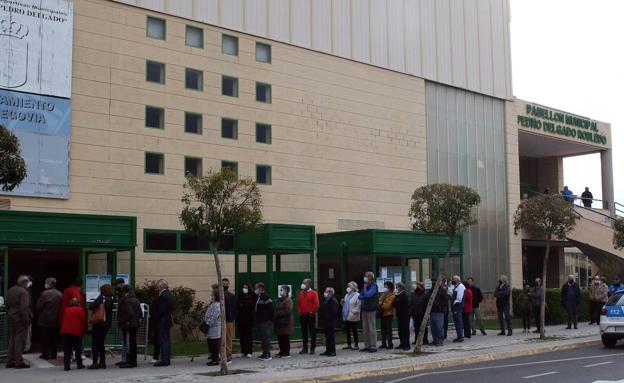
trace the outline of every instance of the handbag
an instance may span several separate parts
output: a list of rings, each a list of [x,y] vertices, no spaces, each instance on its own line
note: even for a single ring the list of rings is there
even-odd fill
[[[89,323],[93,325],[95,325],[102,324],[106,322],[106,315],[104,307],[104,303],[100,304],[99,304],[95,310],[93,310],[89,318]]]
[[[199,329],[203,334],[207,334],[209,330],[209,328],[208,324],[204,321],[202,319],[202,321],[199,326]]]

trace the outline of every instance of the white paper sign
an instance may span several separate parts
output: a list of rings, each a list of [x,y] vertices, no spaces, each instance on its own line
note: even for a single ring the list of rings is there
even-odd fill
[[[73,19],[73,3],[67,0],[0,0],[0,88],[37,94],[57,96],[67,98],[71,98]]]
[[[424,282],[425,288],[426,289],[431,289],[432,287],[432,280],[428,278],[426,279],[425,280],[425,284]]]
[[[394,276],[394,282],[395,284],[401,282],[401,273],[395,273]]]
[[[379,294],[380,293],[386,292],[387,289],[384,286],[385,279],[383,278],[377,278],[376,282]]]
[[[95,274],[87,274],[86,277],[86,301],[94,301],[99,295],[99,275]]]
[[[411,281],[417,281],[417,275],[416,271],[411,271]]]
[[[381,270],[381,275],[380,277],[385,279],[386,278],[388,277],[388,271],[387,267],[382,267]]]
[[[334,268],[329,268],[328,271],[328,278],[330,279],[334,279]]]

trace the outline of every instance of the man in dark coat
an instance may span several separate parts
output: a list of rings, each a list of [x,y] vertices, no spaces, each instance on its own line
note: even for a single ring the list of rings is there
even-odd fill
[[[273,325],[274,311],[273,302],[270,296],[266,292],[264,283],[260,282],[256,283],[254,292],[256,299],[254,307],[254,321],[260,333],[262,348],[262,353],[258,358],[263,361],[268,361],[272,360],[271,353],[271,344],[270,335]]]
[[[338,302],[334,295],[335,291],[332,287],[328,287],[325,289],[324,298],[326,299],[326,303],[321,308],[321,312],[322,324],[324,328],[326,350],[319,355],[331,357],[336,356],[335,333],[335,329],[338,319],[340,311],[340,307]]]
[[[27,287],[30,282],[29,277],[22,275],[17,278],[17,284],[8,290],[6,302],[9,326],[9,347],[6,368],[28,368],[31,366],[25,363],[22,355],[25,346],[28,329],[32,321],[33,316],[31,308],[30,297]]]
[[[581,197],[584,207],[589,208],[593,207],[592,206],[593,200],[593,195],[590,191],[588,187],[585,187],[585,191],[581,194]]]
[[[481,290],[475,283],[473,277],[469,277],[467,280],[471,291],[473,296],[473,310],[469,317],[470,327],[472,331],[470,335],[476,335],[476,328],[478,324],[478,326],[482,335],[487,335],[484,327],[484,323],[481,316],[480,309],[480,305],[483,300],[483,295]]]
[[[511,289],[508,283],[506,275],[501,275],[498,281],[498,285],[494,293],[496,300],[497,311],[501,332],[497,335],[503,335],[512,336],[512,323],[510,311]],[[505,334],[505,323],[507,328],[507,334]]]
[[[568,275],[568,281],[562,286],[561,293],[561,298],[562,306],[566,309],[567,315],[567,325],[566,329],[571,329],[572,323],[577,330],[578,326],[578,307],[580,304],[580,290],[578,285],[575,280],[575,275]]]
[[[235,295],[229,291],[230,280],[225,277],[222,281],[224,292],[225,303],[226,319],[226,350],[227,358],[228,362],[232,360],[232,344],[234,332],[234,325],[237,314],[237,304]]]
[[[155,316],[154,322],[157,327],[157,333],[160,350],[160,360],[153,365],[159,367],[170,365],[171,349],[170,334],[170,330],[173,325],[172,317],[173,305],[173,297],[169,289],[168,282],[161,278],[157,283],[157,287],[159,296],[156,301],[154,310]]]
[[[409,338],[410,338],[409,326],[410,312],[410,299],[402,282],[398,282],[396,285],[396,297],[393,303],[394,305],[396,315],[398,324],[398,332],[400,343],[398,347],[403,350],[406,351],[410,350]]]
[[[411,296],[410,305],[411,315],[413,320],[414,326],[415,338],[413,344],[417,344],[416,343],[425,313],[428,302],[429,294],[426,293],[424,285],[422,282],[418,282],[416,288]],[[428,327],[425,327],[425,332],[423,338],[423,344],[429,344],[428,337]]]
[[[55,288],[57,282],[55,278],[47,278],[45,281],[45,291],[42,292],[35,306],[38,317],[38,325],[40,330],[41,340],[41,353],[40,358],[45,360],[57,358],[57,342],[59,331],[58,320],[62,297],[61,292]]]
[[[139,301],[130,285],[124,285],[121,290],[122,296],[118,306],[118,316],[117,321],[118,327],[128,334],[128,350],[126,362],[119,365],[120,368],[133,368],[137,367],[137,332],[141,324],[141,320],[143,315]]]

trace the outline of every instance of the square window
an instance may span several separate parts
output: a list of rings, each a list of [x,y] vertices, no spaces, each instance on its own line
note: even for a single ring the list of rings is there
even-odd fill
[[[271,125],[266,124],[256,123],[256,142],[261,143],[271,144],[271,138],[272,140],[271,133],[272,133],[271,129]]]
[[[151,38],[165,40],[166,36],[166,21],[162,19],[157,18],[148,16],[147,18],[146,31],[147,36]]]
[[[199,90],[203,90],[203,72],[195,69],[186,68],[185,75],[185,87],[188,89]]]
[[[237,139],[238,122],[237,120],[231,119],[223,118],[221,123],[222,137],[222,138]]]
[[[261,62],[267,63],[271,63],[271,46],[267,44],[256,42],[256,61]]]
[[[238,97],[238,79],[236,78],[226,76],[222,76],[222,95],[230,96],[234,97]]]
[[[186,45],[198,48],[203,48],[204,44],[203,37],[203,29],[188,25],[187,24],[186,29],[185,39]]]
[[[202,134],[202,115],[197,113],[185,112],[185,119],[184,128],[186,133]]]
[[[152,61],[146,61],[146,81],[153,82],[163,84],[165,83],[165,64]]]
[[[256,101],[266,103],[271,103],[271,85],[257,82],[256,85]]]
[[[222,52],[225,54],[231,55],[238,56],[238,38],[234,36],[223,34],[222,37]]]
[[[185,169],[185,175],[188,176],[198,177],[202,175],[202,160],[201,158],[191,157],[185,157],[184,161],[186,162],[184,163]]]
[[[152,174],[160,174],[160,175],[164,174],[164,155],[160,153],[146,152],[145,155],[145,173]]]
[[[257,165],[256,168],[256,182],[259,184],[270,185],[271,183],[271,166],[263,165]]]
[[[228,169],[234,172],[237,178],[238,176],[238,164],[237,162],[229,161],[222,161],[221,168],[222,166],[222,170],[224,170]]]
[[[151,128],[164,129],[164,109],[162,108],[150,106],[146,106],[145,113],[145,126]]]
[[[145,233],[145,250],[150,251],[175,251],[177,248],[177,233],[173,232],[169,232],[149,231],[146,228]]]

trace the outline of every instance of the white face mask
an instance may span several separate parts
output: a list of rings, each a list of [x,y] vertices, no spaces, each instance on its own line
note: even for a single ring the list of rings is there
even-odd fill
[[[368,283],[368,277],[364,277],[363,279],[364,283]]]
[[[247,294],[249,291],[249,289],[247,288],[242,288],[242,292],[245,294]]]
[[[346,290],[348,294],[349,294],[353,291],[349,286]]]
[[[324,295],[324,296],[326,299],[329,298],[329,293],[325,292]]]
[[[301,285],[301,289],[304,290],[306,290],[307,289],[305,284],[303,282]]]
[[[27,285],[26,286],[27,288],[31,288],[32,284],[32,281],[28,281]]]
[[[255,291],[254,289],[254,293],[257,295],[260,295],[261,294],[261,290],[257,289]]]

